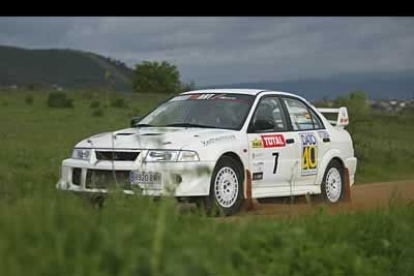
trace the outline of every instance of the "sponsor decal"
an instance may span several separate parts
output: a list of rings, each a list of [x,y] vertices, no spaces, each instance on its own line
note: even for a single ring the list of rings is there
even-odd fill
[[[229,96],[228,94],[206,93],[203,93],[199,94],[192,94],[176,96],[169,101],[175,101],[194,100],[218,100],[237,101],[245,102],[247,101],[241,98],[237,98],[236,96]]]
[[[252,165],[252,171],[255,172],[263,172],[264,168],[264,163],[262,162],[254,162]]]
[[[302,148],[302,154],[301,171],[302,175],[312,175],[317,174],[317,160],[318,162],[317,156],[318,152],[317,141],[315,135],[312,133],[302,133],[298,135],[300,135]]]
[[[279,134],[270,134],[268,135],[261,135],[261,137],[263,144],[264,148],[280,147],[284,147],[286,144],[285,140],[283,135]]]
[[[206,147],[211,145],[212,144],[219,142],[235,140],[236,139],[235,135],[227,135],[218,137],[213,138],[209,138],[211,139],[201,141],[202,144]]]
[[[181,96],[177,96],[171,99],[170,101],[177,101],[188,100],[186,99],[190,98],[191,95],[183,95]]]
[[[264,153],[259,153],[261,152],[257,153],[254,153],[253,151],[252,156],[252,158],[255,159],[256,158],[260,158],[264,156]]]
[[[252,148],[263,148],[262,140],[257,138],[256,136],[256,138],[252,140]]]
[[[191,99],[207,100],[213,97],[214,96],[216,95],[214,94],[194,94],[190,96],[190,100]]]
[[[262,180],[263,178],[263,173],[261,172],[259,173],[253,173],[252,181],[253,179],[253,181]]]
[[[257,137],[252,140],[252,148],[267,148],[280,147],[284,147],[286,144],[285,140],[283,135],[279,134],[269,134],[267,135],[261,135],[259,140]]]
[[[264,163],[262,162],[254,162],[252,165],[252,169],[253,175],[252,179],[253,181],[257,180],[261,180],[263,179]]]

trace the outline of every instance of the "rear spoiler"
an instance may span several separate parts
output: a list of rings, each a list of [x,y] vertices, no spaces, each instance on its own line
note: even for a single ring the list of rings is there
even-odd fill
[[[317,108],[318,111],[323,114],[326,113],[332,114],[336,113],[338,114],[336,122],[335,120],[327,120],[330,124],[334,126],[343,128],[349,124],[349,119],[347,109],[346,107],[341,107],[339,108]]]

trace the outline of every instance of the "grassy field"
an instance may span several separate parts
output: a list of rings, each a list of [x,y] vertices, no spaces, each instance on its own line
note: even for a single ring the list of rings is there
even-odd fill
[[[294,218],[276,219],[261,217],[248,217],[225,221],[200,216],[190,213],[179,213],[174,203],[167,200],[156,203],[143,199],[117,197],[111,198],[103,210],[96,210],[84,201],[72,195],[45,194],[37,194],[12,202],[0,201],[0,234],[2,238],[0,249],[2,275],[100,275],[273,275],[347,275],[414,275],[414,241],[412,234],[414,223],[414,206],[398,207],[366,213],[330,215],[325,214],[322,207],[319,213]]]
[[[414,148],[413,144],[414,138],[414,115],[409,115],[391,114],[387,115],[373,113],[367,119],[359,122],[349,127],[349,131],[353,137],[355,152],[358,159],[358,165],[356,177],[357,183],[374,182],[381,182],[399,180],[410,180],[414,179]]]
[[[111,108],[111,102],[121,96],[103,95],[98,97],[103,112],[103,116],[93,116],[95,109],[90,108],[91,96],[84,93],[70,94],[74,100],[74,108],[63,109],[47,108],[47,93],[0,93],[0,237],[0,267],[1,275],[242,275],[414,275],[414,240],[412,236],[414,225],[414,206],[395,206],[366,213],[331,215],[325,214],[323,205],[310,215],[280,219],[253,217],[231,220],[212,219],[190,212],[179,212],[179,206],[167,199],[157,203],[145,198],[131,198],[115,195],[109,199],[104,209],[98,210],[80,197],[56,192],[54,186],[58,179],[61,160],[69,156],[74,145],[82,139],[93,134],[128,127],[130,117],[145,113],[167,97],[162,95],[128,95],[129,108]],[[414,179],[413,118],[409,116],[374,116],[370,119],[350,128],[355,140],[356,153],[360,159],[356,182]],[[30,94],[35,98],[31,105],[24,102]]]

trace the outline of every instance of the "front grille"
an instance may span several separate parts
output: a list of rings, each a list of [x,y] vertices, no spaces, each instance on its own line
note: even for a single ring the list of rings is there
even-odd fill
[[[85,185],[88,189],[94,188],[103,189],[116,189],[116,183],[118,183],[118,188],[130,190],[131,189],[129,181],[129,171],[115,171],[115,177],[112,170],[87,170],[86,180]],[[115,179],[116,176],[116,181]]]
[[[118,161],[135,161],[139,154],[139,152],[127,151],[96,151],[96,156],[97,160],[101,160]]]
[[[78,168],[74,168],[72,171],[72,182],[74,185],[78,185],[78,187],[81,183],[81,175],[82,169]]]

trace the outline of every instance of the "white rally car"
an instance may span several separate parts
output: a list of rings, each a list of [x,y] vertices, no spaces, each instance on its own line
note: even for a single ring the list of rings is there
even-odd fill
[[[354,183],[357,160],[354,155],[353,141],[345,128],[348,123],[348,116],[346,107],[334,109],[318,109],[301,97],[289,93],[261,90],[233,89],[215,89],[186,92],[173,97],[159,106],[141,119],[132,120],[130,128],[98,134],[79,142],[75,147],[71,158],[64,160],[61,169],[61,178],[57,184],[58,189],[76,192],[103,194],[109,192],[111,187],[120,187],[124,193],[154,196],[173,196],[203,204],[207,209],[216,208],[227,216],[238,211],[244,199],[249,203],[253,199],[310,194],[322,194],[326,201],[335,203],[350,196],[350,188]],[[335,121],[328,120],[321,113],[337,113]]]

